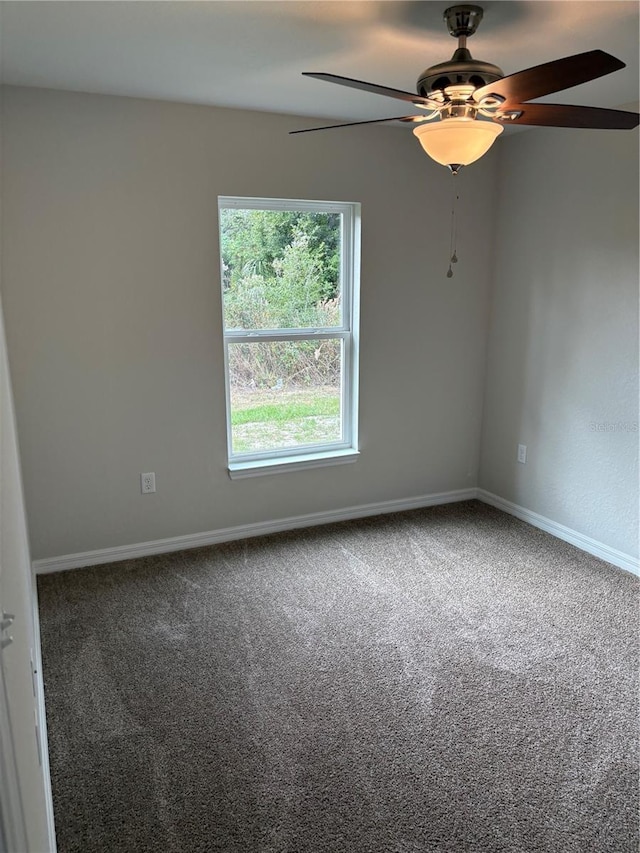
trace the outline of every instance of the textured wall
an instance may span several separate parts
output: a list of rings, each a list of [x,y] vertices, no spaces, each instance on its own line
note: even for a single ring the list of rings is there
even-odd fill
[[[495,242],[495,263],[484,414],[480,483],[483,488],[631,555],[638,554],[638,133],[543,129],[513,136],[502,149],[499,174],[499,200]],[[527,465],[516,464],[517,442],[528,445]]]
[[[362,128],[298,137],[286,136],[301,120],[270,114],[11,87],[5,92],[4,300],[34,559],[44,558],[359,504],[473,486],[477,481],[496,151],[462,176],[459,262],[454,280],[446,279],[451,180],[446,170],[428,160],[411,134],[396,128]],[[361,370],[361,456],[355,464],[231,481],[227,475],[217,225],[218,194],[358,201],[362,203]],[[140,496],[139,473],[156,471],[157,494]]]

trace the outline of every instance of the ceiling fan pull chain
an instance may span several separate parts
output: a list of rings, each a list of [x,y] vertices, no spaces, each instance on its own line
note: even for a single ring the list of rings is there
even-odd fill
[[[459,262],[456,251],[457,243],[457,220],[456,211],[458,198],[456,180],[457,176],[457,172],[452,172],[452,178],[453,182],[452,187],[451,225],[450,236],[450,264],[446,275],[449,279],[453,277],[453,273],[452,264]]]

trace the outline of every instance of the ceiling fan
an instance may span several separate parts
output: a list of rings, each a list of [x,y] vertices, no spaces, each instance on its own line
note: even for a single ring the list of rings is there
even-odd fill
[[[420,114],[356,122],[292,131],[293,134],[360,125],[395,121],[418,124],[413,131],[429,156],[456,174],[462,166],[470,164],[485,154],[507,124],[565,127],[617,129],[633,129],[640,123],[640,116],[633,112],[572,105],[534,103],[530,101],[600,77],[625,67],[625,63],[601,50],[593,50],[556,60],[505,76],[499,67],[491,63],[473,59],[467,47],[467,39],[475,33],[483,16],[482,6],[465,4],[452,6],[443,13],[451,37],[458,38],[458,46],[450,60],[428,67],[417,80],[417,94],[327,73],[303,72],[305,76],[402,100],[424,111]]]

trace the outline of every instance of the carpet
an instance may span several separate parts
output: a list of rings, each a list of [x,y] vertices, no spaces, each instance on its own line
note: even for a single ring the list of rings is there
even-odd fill
[[[39,577],[38,586],[51,769],[59,853],[207,853],[635,853],[638,849],[638,579],[491,507],[472,501],[296,531]]]

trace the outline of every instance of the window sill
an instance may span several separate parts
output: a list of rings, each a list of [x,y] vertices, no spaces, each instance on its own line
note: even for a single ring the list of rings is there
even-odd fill
[[[235,479],[272,474],[274,473],[355,462],[359,455],[359,451],[349,448],[344,450],[325,451],[296,456],[238,462],[230,462],[228,466],[230,479]]]

